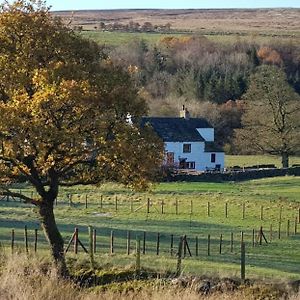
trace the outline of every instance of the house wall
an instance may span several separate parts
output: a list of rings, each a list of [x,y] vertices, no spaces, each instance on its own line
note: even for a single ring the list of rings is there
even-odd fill
[[[195,170],[202,171],[215,168],[217,164],[221,165],[221,169],[225,168],[224,167],[224,153],[218,153],[212,152],[216,154],[216,161],[213,163],[211,163],[211,153],[204,152],[204,142],[165,142],[165,152],[174,152],[174,160],[175,164],[179,164],[179,158],[186,158],[186,162],[195,162]],[[183,144],[191,144],[191,153],[183,153]]]
[[[214,128],[197,128],[197,130],[204,139],[205,141],[212,142],[214,141]]]

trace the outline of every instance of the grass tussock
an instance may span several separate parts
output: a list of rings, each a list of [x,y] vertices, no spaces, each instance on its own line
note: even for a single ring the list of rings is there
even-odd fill
[[[55,267],[50,264],[46,261],[41,261],[36,258],[30,258],[30,260],[24,255],[15,255],[2,258],[0,281],[0,299],[7,300],[25,300],[30,299],[34,300],[43,299],[78,299],[76,288],[69,282],[62,280],[57,274]]]
[[[125,289],[113,289],[107,288],[103,290],[100,286],[89,288],[81,288],[70,280],[65,280],[59,277],[55,268],[48,260],[35,257],[28,258],[26,255],[21,255],[7,256],[1,255],[0,260],[0,299],[3,300],[61,300],[94,300],[98,299],[109,300],[128,300],[132,299],[155,300],[199,300],[204,299],[208,300],[227,299],[233,300],[256,299],[288,299],[295,300],[300,299],[299,295],[288,296],[287,290],[277,289],[270,285],[253,285],[245,286],[241,285],[234,290],[216,291],[204,296],[195,285],[182,286],[174,285],[170,282],[166,285],[166,280],[158,281],[154,284],[148,284],[128,282]]]

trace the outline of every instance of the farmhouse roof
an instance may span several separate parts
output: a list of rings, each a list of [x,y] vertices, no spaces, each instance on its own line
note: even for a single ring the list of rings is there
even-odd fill
[[[223,152],[225,151],[221,148],[223,147],[221,147],[214,142],[205,142],[205,150],[203,151],[208,152]]]
[[[205,140],[197,130],[197,128],[213,128],[205,119],[201,118],[191,118],[187,119],[183,118],[156,117],[143,117],[142,120],[142,125],[149,124],[153,127],[154,131],[166,142],[204,142]]]

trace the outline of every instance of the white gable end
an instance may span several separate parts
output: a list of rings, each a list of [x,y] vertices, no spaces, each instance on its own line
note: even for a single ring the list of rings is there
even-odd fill
[[[214,128],[196,128],[199,133],[203,138],[205,141],[209,142],[213,142],[214,140]]]

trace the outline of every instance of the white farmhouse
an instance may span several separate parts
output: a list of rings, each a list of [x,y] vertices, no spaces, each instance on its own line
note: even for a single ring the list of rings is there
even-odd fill
[[[214,129],[204,118],[190,118],[189,113],[184,105],[179,118],[159,117],[143,117],[143,124],[150,124],[159,137],[164,141],[166,154],[165,165],[175,167],[181,169],[193,169],[198,171],[202,171],[216,169],[220,170],[224,168],[224,151],[216,146],[214,139]]]

